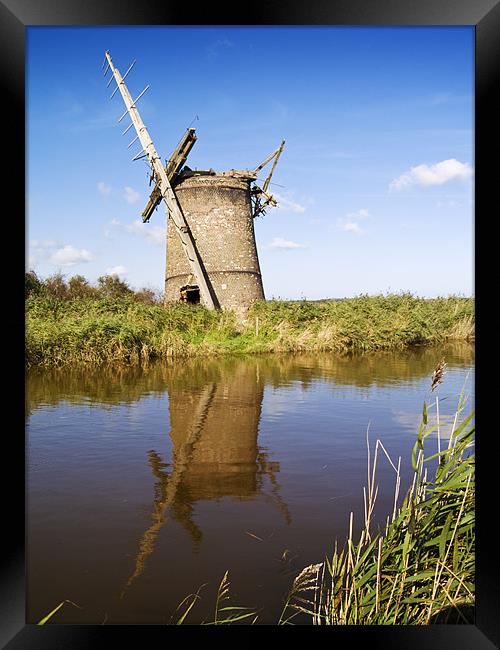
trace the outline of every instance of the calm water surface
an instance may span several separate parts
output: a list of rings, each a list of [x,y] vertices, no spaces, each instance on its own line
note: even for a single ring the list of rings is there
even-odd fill
[[[432,405],[438,395],[443,438],[449,430],[460,392],[464,386],[472,409],[474,400],[473,349],[465,344],[341,358],[332,354],[218,359],[156,364],[146,369],[29,372],[27,387],[27,621],[34,624],[66,598],[82,607],[64,606],[53,619],[54,623],[131,624],[170,623],[182,598],[200,590],[201,598],[186,621],[196,625],[212,616],[217,588],[227,569],[231,583],[232,604],[258,608],[260,623],[276,623],[284,597],[298,571],[330,553],[336,538],[343,544],[352,510],[358,528],[363,518],[363,487],[367,482],[367,430],[372,446],[379,437],[395,463],[401,455],[403,490],[411,480],[411,455],[424,399]],[[379,495],[375,517],[382,522],[392,510],[394,472],[387,460],[380,458],[378,470]],[[430,393],[432,370],[444,356],[448,364],[442,385]]]

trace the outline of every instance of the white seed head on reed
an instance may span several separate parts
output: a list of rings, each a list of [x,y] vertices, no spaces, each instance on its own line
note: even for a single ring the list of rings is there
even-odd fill
[[[295,579],[293,583],[293,592],[305,591],[311,589],[316,589],[318,586],[317,581],[320,571],[323,566],[323,562],[318,564],[312,564],[304,568],[301,572]]]

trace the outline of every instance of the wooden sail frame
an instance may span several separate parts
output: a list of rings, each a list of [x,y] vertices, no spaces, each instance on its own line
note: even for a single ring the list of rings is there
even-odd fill
[[[143,122],[136,105],[149,86],[147,86],[137,98],[133,100],[119,71],[113,64],[110,54],[107,50],[105,54],[107,65],[105,73],[110,68],[126,107],[125,113],[120,117],[119,122],[128,113],[134,126],[142,148],[141,152],[133,158],[147,157],[157,184],[158,189],[166,207],[167,213],[172,219],[189,263],[192,272],[198,283],[204,304],[209,309],[214,309],[220,307],[205,270],[190,229],[185,219],[169,180],[167,173],[155,148],[152,140]]]

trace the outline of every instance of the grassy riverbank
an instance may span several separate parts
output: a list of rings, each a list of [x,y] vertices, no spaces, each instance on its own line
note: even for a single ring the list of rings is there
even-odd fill
[[[118,297],[59,297],[29,294],[26,300],[26,366],[58,366],[77,363],[94,364],[106,362],[131,363],[159,358],[206,356],[230,353],[247,353],[329,351],[341,352],[398,349],[417,344],[431,344],[454,340],[474,340],[474,302],[472,298],[455,297],[424,299],[405,294],[362,296],[350,299],[315,301],[289,301],[273,300],[255,304],[250,312],[246,326],[238,326],[233,312],[209,311],[199,306],[175,304],[166,307],[156,302],[141,302],[133,295]]]

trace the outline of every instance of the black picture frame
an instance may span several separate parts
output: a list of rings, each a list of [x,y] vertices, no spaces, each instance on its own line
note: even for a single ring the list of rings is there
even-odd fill
[[[84,3],[77,0],[0,0],[0,36],[4,161],[6,165],[4,192],[14,198],[12,208],[4,209],[5,247],[16,252],[6,271],[11,293],[6,306],[9,360],[6,364],[8,411],[18,405],[24,412],[23,391],[24,308],[22,280],[24,272],[25,221],[19,213],[24,189],[25,130],[24,113],[24,48],[26,27],[33,25],[326,25],[470,25],[475,27],[476,49],[475,182],[475,292],[478,316],[476,349],[481,391],[476,389],[477,427],[476,457],[478,477],[476,519],[477,540],[476,625],[453,625],[374,627],[338,627],[334,628],[280,627],[280,635],[294,629],[294,641],[307,628],[310,634],[328,635],[328,642],[353,643],[364,642],[389,648],[454,648],[479,650],[500,647],[500,626],[498,554],[495,531],[497,504],[495,454],[496,433],[487,416],[488,407],[494,406],[493,381],[481,378],[483,367],[488,370],[486,344],[494,345],[494,316],[487,318],[484,313],[488,280],[495,277],[496,243],[490,232],[495,217],[496,197],[493,192],[499,184],[498,164],[489,155],[500,152],[498,130],[499,102],[495,95],[500,86],[500,0],[363,0],[295,0],[285,3],[278,0],[268,0],[243,7],[246,13],[238,15],[242,8],[235,3],[229,8],[219,4],[158,3],[153,0],[130,1],[102,0],[98,3]],[[149,647],[174,633],[171,626],[104,626],[26,625],[24,596],[25,453],[24,422],[22,418],[23,425],[3,427],[3,546],[0,588],[1,615],[0,641],[7,650],[118,647],[121,639],[133,647]],[[176,634],[186,635],[193,626],[183,626]],[[225,627],[224,635],[231,635],[237,626]]]

